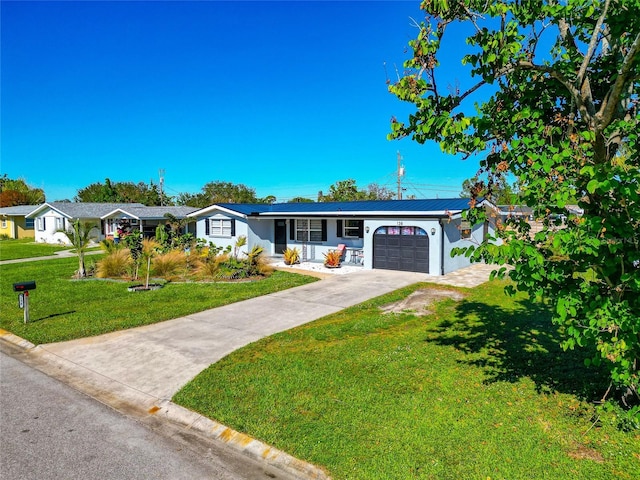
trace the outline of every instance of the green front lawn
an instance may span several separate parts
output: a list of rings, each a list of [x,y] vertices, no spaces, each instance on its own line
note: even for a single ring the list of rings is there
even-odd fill
[[[640,479],[640,432],[619,432],[612,417],[596,418],[591,402],[600,397],[607,385],[607,376],[584,367],[580,352],[563,352],[558,346],[558,332],[550,325],[548,312],[521,296],[510,298],[502,294],[504,283],[495,281],[466,292],[464,301],[442,300],[430,316],[418,317],[410,313],[383,315],[377,307],[402,298],[423,285],[409,287],[298,328],[269,337],[237,351],[207,369],[175,395],[174,401],[296,456],[325,468],[334,479],[515,479],[534,478],[557,479]]]
[[[155,323],[315,281],[312,277],[277,271],[271,277],[255,282],[233,283],[170,283],[160,290],[143,292],[127,292],[127,283],[104,280],[70,280],[78,265],[78,259],[73,257],[63,259],[36,261],[0,266],[0,328],[7,330],[36,344],[55,342],[90,336],[143,325]],[[18,306],[18,294],[13,292],[12,283],[35,279],[37,286],[30,294],[30,324],[24,325],[23,313]],[[95,261],[98,257],[91,256],[87,261]]]
[[[0,261],[34,257],[53,255],[56,251],[69,250],[71,247],[67,245],[54,245],[39,243],[35,243],[33,238],[27,238],[25,239],[8,239],[0,240]]]

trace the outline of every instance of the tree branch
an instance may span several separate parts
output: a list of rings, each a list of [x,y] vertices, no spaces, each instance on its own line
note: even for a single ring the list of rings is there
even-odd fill
[[[544,73],[557,80],[566,88],[571,96],[576,102],[580,109],[584,109],[584,103],[579,89],[567,78],[554,69],[543,65],[537,65],[530,61],[521,60],[516,63],[507,66],[514,70],[519,69],[537,71],[537,72]],[[502,74],[508,73],[509,68],[506,68]]]
[[[596,24],[586,53],[576,79],[576,85],[580,88],[582,87],[583,79],[589,64],[595,52],[596,47],[598,43],[600,34],[600,30],[606,16],[609,6],[610,0],[606,0],[601,14]]]
[[[636,37],[623,61],[622,65],[618,73],[616,80],[609,90],[597,115],[598,123],[598,130],[601,131],[608,126],[612,119],[626,83],[629,81],[631,69],[635,59],[640,53],[640,32]]]

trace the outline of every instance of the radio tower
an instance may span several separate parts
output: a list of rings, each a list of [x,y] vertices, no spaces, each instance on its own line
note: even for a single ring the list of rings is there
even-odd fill
[[[164,195],[163,190],[164,180],[165,170],[163,169],[159,169],[159,184],[160,200],[161,206],[163,206],[164,200]]]
[[[402,159],[402,157],[399,151],[397,151],[397,196],[398,200],[402,200],[402,187],[401,182],[403,177],[405,173],[404,167],[401,163]]]

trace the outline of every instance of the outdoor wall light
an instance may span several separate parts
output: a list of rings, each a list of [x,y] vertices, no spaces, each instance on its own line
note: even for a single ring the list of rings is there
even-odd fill
[[[370,227],[368,226],[365,227],[365,232],[368,233],[369,233],[370,229]]]
[[[431,231],[431,234],[432,236],[435,235],[436,231],[436,228],[434,227],[432,227],[430,231]]]

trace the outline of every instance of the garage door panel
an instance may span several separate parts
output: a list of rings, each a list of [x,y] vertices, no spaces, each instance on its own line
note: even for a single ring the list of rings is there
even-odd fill
[[[424,235],[399,235],[377,234],[374,234],[374,245],[373,268],[387,269],[428,273],[429,269],[429,238]]]

